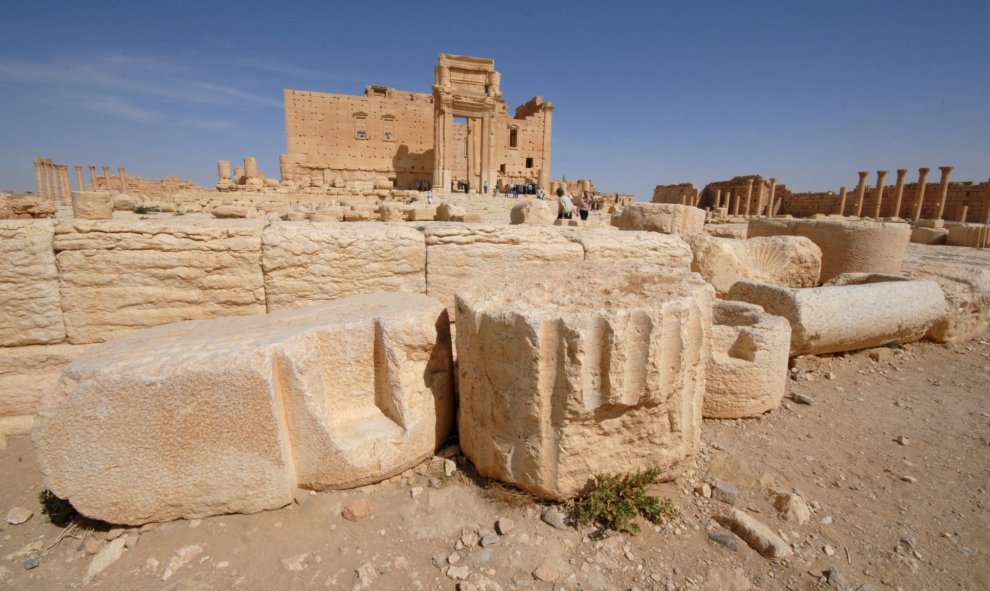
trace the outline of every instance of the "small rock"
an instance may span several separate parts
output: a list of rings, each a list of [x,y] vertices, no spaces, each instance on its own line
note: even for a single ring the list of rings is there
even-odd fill
[[[792,399],[797,403],[806,405],[810,405],[814,404],[814,399],[804,394],[798,393],[792,393]]]
[[[826,377],[826,379],[831,381],[836,379],[836,374],[833,372],[828,372],[825,377]]]
[[[767,526],[744,512],[733,508],[729,514],[715,517],[716,521],[736,534],[755,550],[765,557],[770,558],[783,558],[793,555],[793,551],[790,546]]]
[[[357,591],[364,589],[371,588],[378,575],[378,573],[373,564],[369,563],[362,564],[356,571],[357,579],[358,579],[352,587],[352,591]]]
[[[460,582],[457,586],[457,591],[478,591],[478,588],[473,584],[469,582]]]
[[[491,549],[482,547],[484,548],[477,548],[469,554],[467,560],[472,564],[476,566],[480,566],[488,564],[491,562],[493,555]]]
[[[733,505],[736,503],[738,492],[737,487],[731,482],[723,480],[717,480],[712,490],[712,499],[728,504]]]
[[[557,529],[567,529],[566,516],[555,506],[549,506],[541,513],[541,520],[551,526]]]
[[[88,555],[95,555],[101,550],[103,546],[102,542],[98,540],[92,536],[87,536],[83,542],[82,547],[83,552]]]
[[[775,508],[779,511],[786,520],[793,521],[801,525],[805,524],[810,520],[811,514],[810,509],[804,499],[799,495],[792,493],[777,494],[774,504]]]
[[[877,364],[890,361],[893,357],[893,350],[885,347],[869,350],[869,357]]]
[[[915,477],[906,475],[904,475],[900,477],[901,480],[908,483],[917,483],[918,481],[919,480]]]
[[[556,564],[549,561],[545,561],[538,566],[532,573],[532,576],[537,580],[551,583],[560,577],[560,571]]]
[[[341,514],[344,519],[354,522],[360,521],[370,514],[372,507],[371,503],[366,499],[358,499],[348,503],[344,508]]]
[[[95,555],[87,570],[84,580],[88,582],[119,559],[123,554],[125,547],[125,539],[118,537],[109,543]]]
[[[457,471],[457,466],[455,461],[451,459],[444,459],[444,472],[445,476],[450,477]]]
[[[309,557],[309,553],[304,553],[280,560],[284,568],[289,571],[302,571],[306,568],[306,563]]]
[[[490,532],[481,537],[480,541],[480,545],[485,548],[498,543],[498,535],[493,532]]]
[[[25,570],[31,570],[38,567],[40,563],[38,559],[33,557],[25,560],[23,564]]]
[[[105,537],[106,541],[112,541],[117,538],[121,536],[124,532],[124,528],[113,528],[107,532]]]
[[[829,545],[824,545],[822,549],[825,554],[830,557],[835,555],[835,550]]]
[[[908,438],[903,436],[904,435],[901,435],[896,438],[895,437],[895,442],[903,446],[907,446],[910,442]]]
[[[478,545],[480,540],[480,536],[474,531],[468,531],[463,532],[459,540],[466,548],[472,548]]]
[[[738,552],[738,539],[734,535],[717,531],[710,531],[708,534],[709,539],[715,543],[725,548],[734,552]]]
[[[6,521],[8,524],[15,525],[23,524],[33,516],[33,512],[25,508],[15,506],[9,510],[6,517]]]
[[[137,544],[140,538],[139,534],[135,533],[132,533],[125,536],[125,547],[129,550],[133,549]]]
[[[498,534],[502,535],[506,535],[511,532],[514,527],[514,523],[511,519],[507,518],[501,518],[496,521],[495,527]]]
[[[828,571],[827,578],[827,582],[829,587],[837,591],[849,591],[850,587],[843,576],[837,568],[832,568]]]
[[[711,498],[712,494],[712,490],[711,486],[706,483],[703,483],[695,488],[695,493],[700,496],[704,498]]]
[[[470,571],[468,567],[464,565],[460,566],[452,566],[448,569],[447,574],[448,577],[454,580],[462,581],[467,579],[470,573]]]
[[[434,554],[432,558],[432,562],[435,567],[439,569],[443,568],[447,561],[447,556],[441,553],[437,553],[439,554]]]
[[[448,556],[447,561],[450,565],[454,565],[461,561],[461,556],[456,551]]]

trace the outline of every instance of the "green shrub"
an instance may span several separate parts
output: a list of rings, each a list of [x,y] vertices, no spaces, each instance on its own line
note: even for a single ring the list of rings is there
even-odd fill
[[[635,533],[641,530],[634,520],[638,514],[652,522],[658,524],[677,516],[677,509],[669,498],[662,499],[646,494],[646,487],[656,481],[661,472],[656,468],[633,474],[603,474],[595,476],[595,483],[590,491],[576,501],[574,511],[575,522],[581,525],[596,524],[606,529]]]
[[[70,502],[57,496],[49,490],[46,489],[39,493],[39,501],[42,507],[42,513],[47,516],[52,524],[61,527],[65,527],[80,516]]]

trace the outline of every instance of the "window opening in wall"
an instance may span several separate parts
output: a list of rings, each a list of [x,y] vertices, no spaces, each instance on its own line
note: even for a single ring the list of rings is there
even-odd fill
[[[364,113],[355,113],[355,137],[358,139],[368,139],[367,130],[367,115]]]
[[[529,169],[529,168],[533,168],[533,163],[534,159],[531,157],[527,157],[525,163],[525,167]]]
[[[499,170],[499,171],[501,174],[505,174],[506,172],[506,164],[501,164]]]
[[[518,129],[512,128],[509,133],[509,147],[513,148],[517,147],[518,137]]]

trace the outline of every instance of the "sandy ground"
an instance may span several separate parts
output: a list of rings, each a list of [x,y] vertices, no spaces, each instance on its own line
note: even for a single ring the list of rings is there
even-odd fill
[[[791,392],[811,397],[813,405],[786,401],[783,407],[758,419],[704,422],[702,451],[690,471],[676,481],[657,485],[656,492],[673,500],[681,516],[660,528],[644,522],[642,534],[601,535],[590,528],[558,530],[540,520],[540,504],[505,505],[468,476],[472,467],[461,459],[461,470],[446,479],[437,460],[384,483],[355,490],[313,494],[301,490],[296,503],[277,511],[174,522],[118,532],[105,527],[64,530],[45,521],[36,497],[43,486],[29,437],[12,437],[0,455],[0,512],[16,506],[33,510],[35,516],[21,525],[0,524],[0,587],[15,589],[456,589],[458,576],[467,576],[465,589],[631,589],[648,590],[825,589],[990,590],[988,487],[990,483],[990,413],[986,402],[990,380],[990,333],[982,340],[952,347],[923,342],[895,349],[866,352],[811,360],[791,381]],[[701,497],[694,489],[721,479],[738,487],[736,505],[780,533],[796,550],[793,558],[767,561],[738,539],[736,551],[710,541],[709,531],[724,531],[710,518],[731,508],[726,503]],[[799,491],[812,507],[811,520],[803,525],[784,519],[773,507],[774,491]],[[120,558],[87,583],[86,574],[97,553],[119,532],[128,542]],[[370,501],[371,513],[357,523],[342,518],[341,511],[358,498]],[[506,534],[487,536],[487,548],[477,543],[502,518]],[[24,568],[31,558],[39,562],[35,569]]]

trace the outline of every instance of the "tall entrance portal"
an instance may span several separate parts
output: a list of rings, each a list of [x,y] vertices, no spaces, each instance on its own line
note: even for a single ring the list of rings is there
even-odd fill
[[[434,127],[435,141],[433,187],[442,191],[456,190],[459,182],[467,182],[474,191],[479,191],[487,180],[490,187],[495,185],[497,168],[493,160],[496,139],[493,124],[501,98],[499,73],[494,70],[494,60],[442,54],[435,70],[434,99]]]

